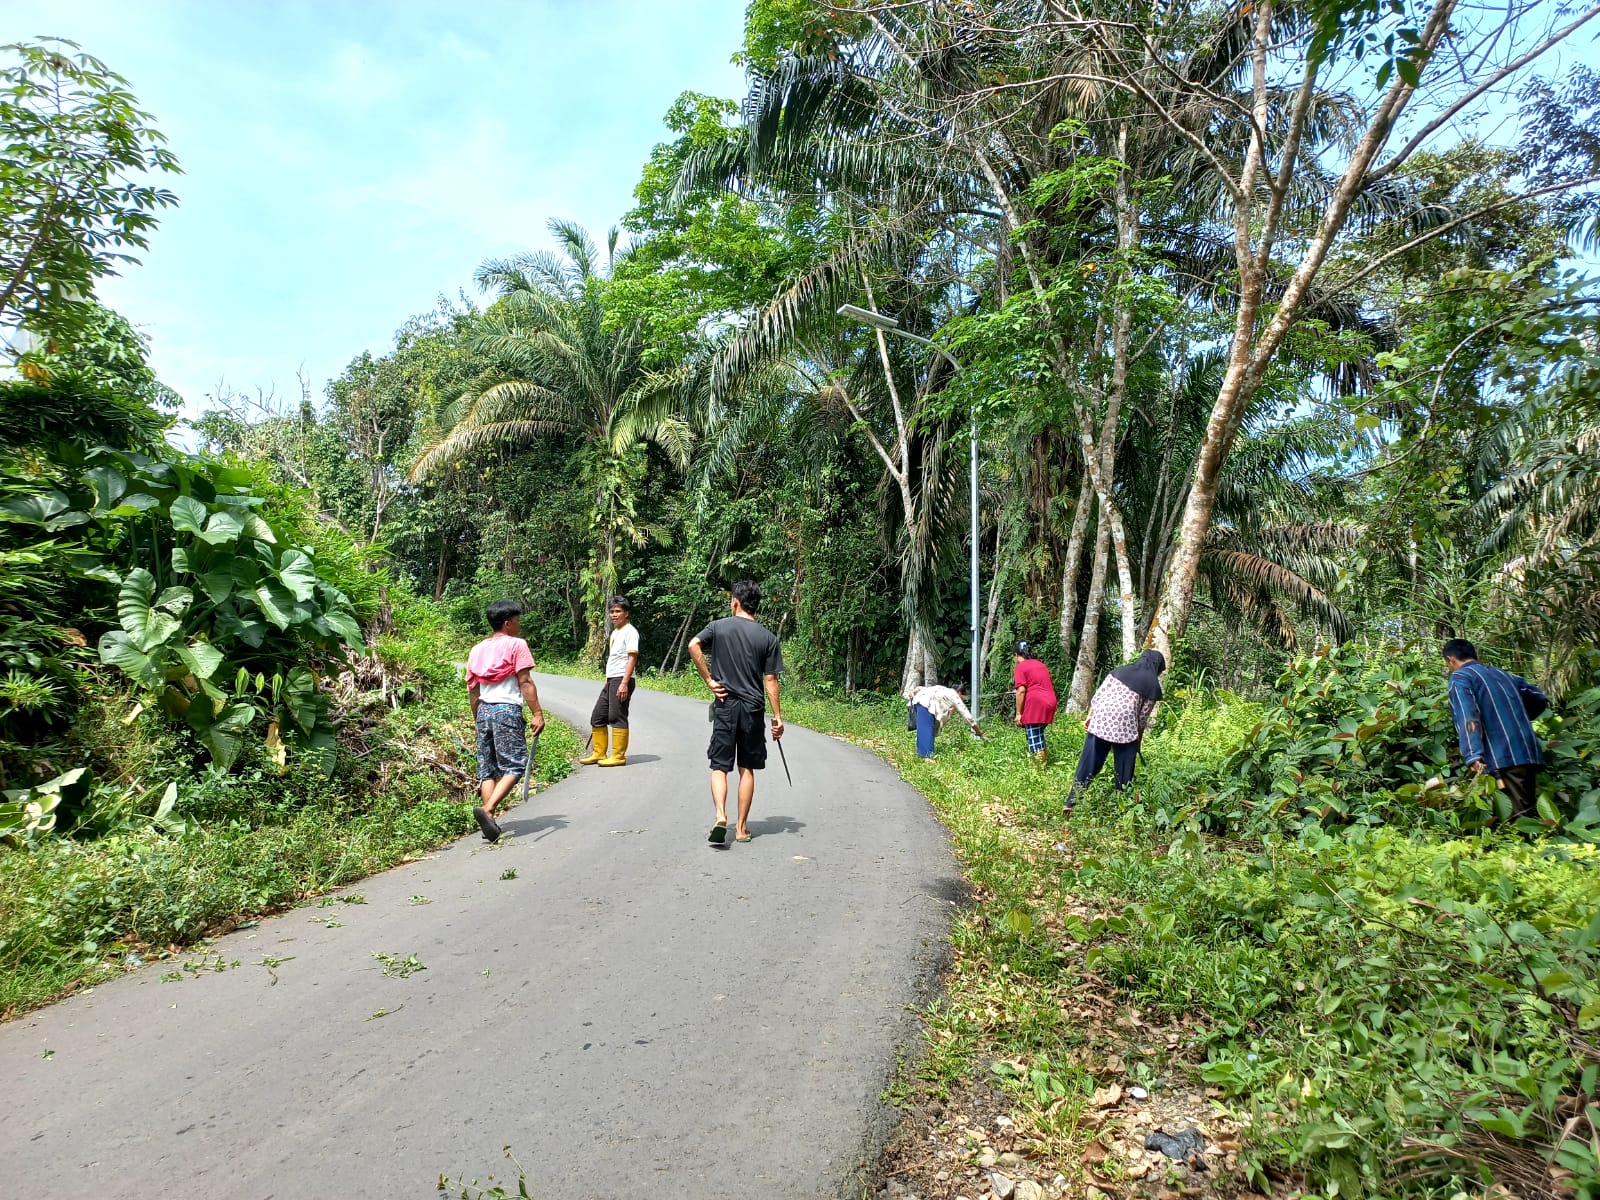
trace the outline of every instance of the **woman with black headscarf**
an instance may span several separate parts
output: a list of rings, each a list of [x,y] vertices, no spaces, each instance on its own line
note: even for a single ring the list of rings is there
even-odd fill
[[[1086,722],[1086,736],[1073,784],[1064,803],[1064,813],[1070,815],[1080,791],[1086,787],[1103,766],[1108,754],[1114,758],[1115,786],[1120,791],[1132,783],[1140,740],[1163,690],[1159,678],[1166,666],[1164,656],[1154,649],[1145,651],[1135,663],[1112,670],[1093,696]]]

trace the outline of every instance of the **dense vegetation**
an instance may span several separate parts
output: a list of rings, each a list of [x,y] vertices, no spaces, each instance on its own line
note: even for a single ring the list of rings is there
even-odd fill
[[[1544,51],[1586,39],[1592,11],[1533,4],[1489,15],[1434,3],[1193,4],[1096,10],[1024,1],[919,5],[753,0],[744,32],[745,97],[683,95],[604,249],[553,213],[554,252],[520,251],[477,267],[482,298],[415,317],[384,354],[358,354],[317,403],[266,409],[234,397],[194,421],[195,453],[168,442],[178,400],[153,377],[138,332],[94,299],[94,282],[144,249],[170,194],[147,180],[178,165],[120,77],[63,43],[5,47],[0,118],[13,166],[0,171],[0,321],[13,336],[0,398],[0,1013],[415,853],[470,828],[463,696],[453,667],[487,599],[517,596],[536,652],[593,661],[609,591],[632,597],[646,664],[669,686],[691,635],[737,577],[760,580],[808,719],[883,744],[882,694],[966,672],[967,551],[981,555],[984,709],[1008,688],[1012,640],[1043,646],[1069,711],[1081,712],[1098,677],[1148,643],[1177,663],[1136,805],[1092,801],[1057,852],[1061,772],[1024,769],[1010,737],[906,768],[951,825],[982,901],[957,924],[958,961],[912,1089],[938,1093],[997,1059],[1043,1154],[1084,1155],[1098,1048],[1060,999],[1077,987],[1185,1027],[1183,1047],[1146,1068],[1202,1081],[1245,1117],[1239,1176],[1254,1187],[1441,1195],[1497,1185],[1599,1195],[1595,844],[1600,838],[1600,329],[1584,257],[1600,246],[1600,85]],[[1512,829],[1494,781],[1460,769],[1437,646],[1462,635],[1552,695],[1537,816]],[[1460,135],[1465,117],[1502,114],[1496,139]],[[981,511],[971,528],[963,491],[976,447]],[[897,330],[846,320],[842,303],[893,315]],[[542,744],[540,779],[565,770],[565,742]]]

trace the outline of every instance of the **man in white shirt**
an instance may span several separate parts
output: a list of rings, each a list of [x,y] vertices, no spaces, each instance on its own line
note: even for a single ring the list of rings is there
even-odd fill
[[[626,597],[615,595],[608,599],[608,616],[614,627],[610,635],[606,671],[606,681],[591,715],[593,743],[590,753],[579,760],[583,764],[595,764],[606,767],[625,765],[629,738],[629,706],[639,653],[640,639],[638,631],[630,622],[631,604]]]

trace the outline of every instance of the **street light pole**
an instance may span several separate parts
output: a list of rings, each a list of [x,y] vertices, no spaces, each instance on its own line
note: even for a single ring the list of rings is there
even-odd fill
[[[970,478],[969,482],[970,558],[969,591],[970,663],[970,683],[971,711],[975,722],[980,716],[979,561],[978,445],[975,410],[970,419]],[[846,303],[837,310],[838,315],[893,333],[930,348],[943,357],[957,373],[962,369],[955,357],[935,342],[900,328],[897,318]]]

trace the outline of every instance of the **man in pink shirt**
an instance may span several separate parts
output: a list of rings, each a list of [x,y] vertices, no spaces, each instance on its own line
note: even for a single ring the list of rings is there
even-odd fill
[[[492,843],[499,840],[502,831],[493,816],[498,806],[530,768],[524,707],[530,710],[532,730],[536,738],[546,723],[531,674],[534,664],[527,642],[519,636],[521,608],[514,600],[498,600],[487,606],[486,616],[492,635],[474,646],[468,657],[467,672],[469,699],[474,720],[482,804],[472,810],[484,838]]]

